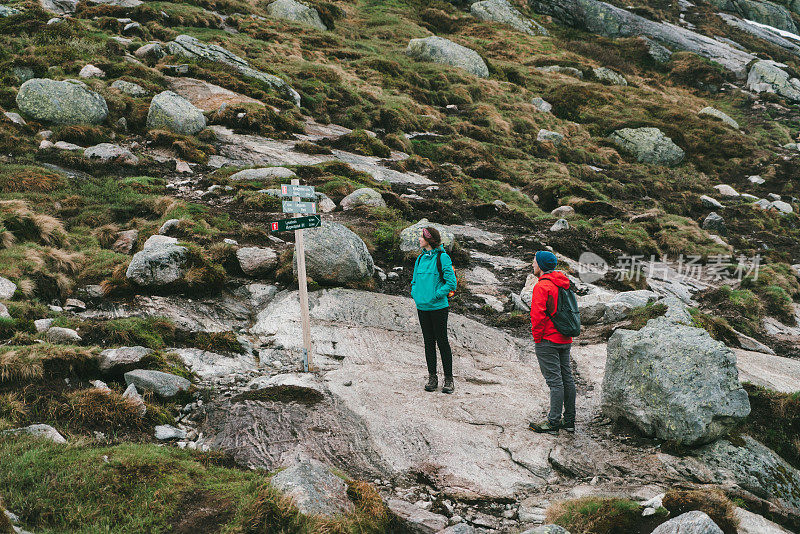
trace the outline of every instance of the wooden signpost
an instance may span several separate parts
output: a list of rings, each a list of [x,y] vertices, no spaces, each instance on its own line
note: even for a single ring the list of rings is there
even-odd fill
[[[299,179],[293,179],[291,184],[282,184],[281,189],[281,197],[291,197],[291,201],[283,200],[283,213],[293,213],[293,218],[272,222],[269,229],[273,232],[294,230],[295,234],[295,248],[297,260],[298,278],[303,344],[303,367],[305,372],[312,370],[312,346],[310,328],[310,317],[308,300],[307,283],[303,230],[321,226],[321,216],[316,214],[316,194],[313,186],[299,186]],[[302,202],[300,198],[310,198],[315,200],[310,202]],[[301,214],[314,214],[302,218]]]

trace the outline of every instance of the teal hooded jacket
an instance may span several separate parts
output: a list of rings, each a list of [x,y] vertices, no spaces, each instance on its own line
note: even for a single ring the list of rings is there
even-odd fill
[[[457,282],[450,257],[441,245],[435,249],[424,251],[419,255],[416,261],[411,284],[411,295],[415,302],[418,310],[425,311],[432,311],[442,309],[449,306],[447,294],[456,289]],[[444,281],[438,272],[436,256],[441,253],[441,262]]]

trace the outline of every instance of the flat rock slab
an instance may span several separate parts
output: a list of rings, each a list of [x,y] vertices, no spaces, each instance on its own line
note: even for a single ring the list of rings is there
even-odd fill
[[[387,503],[389,510],[403,522],[408,532],[412,534],[435,534],[445,529],[448,523],[447,517],[427,511],[412,504],[398,499],[390,499]]]
[[[790,394],[800,391],[800,360],[786,358],[767,354],[739,349],[733,349],[737,359],[737,366],[739,370],[739,378],[741,382],[748,382],[780,392]]]
[[[222,105],[253,104],[264,106],[262,102],[205,81],[189,78],[169,78],[170,89],[187,100],[196,107],[205,112],[217,111]]]
[[[422,385],[427,374],[422,349],[423,345],[413,302],[408,298],[351,290],[336,289],[311,293],[310,308],[315,361],[335,402],[366,429],[371,448],[391,475],[424,473],[448,493],[461,496],[509,497],[517,490],[541,486],[553,472],[547,460],[557,437],[532,433],[526,427],[532,412],[543,413],[549,393],[534,359],[532,345],[462,316],[450,314],[449,334],[454,356],[456,391],[454,395],[433,394],[423,398]],[[258,317],[252,332],[299,359],[301,336],[297,292],[279,294]]]
[[[217,377],[229,376],[236,373],[241,373],[256,369],[257,365],[252,356],[246,355],[228,356],[195,348],[173,348],[166,351],[177,354],[186,367],[202,379]]]
[[[421,175],[411,172],[400,172],[382,165],[380,158],[355,154],[334,149],[331,154],[306,154],[293,150],[296,141],[274,140],[255,135],[237,134],[223,126],[211,126],[220,144],[220,152],[227,160],[226,164],[238,166],[311,165],[337,160],[348,164],[355,169],[370,174],[375,180],[395,183],[421,185],[432,185],[436,183]],[[395,159],[402,159],[403,155],[395,155]]]

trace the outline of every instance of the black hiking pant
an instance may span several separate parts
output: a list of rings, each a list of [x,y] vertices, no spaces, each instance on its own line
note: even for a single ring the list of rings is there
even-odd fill
[[[552,342],[548,340],[543,340],[535,345],[535,351],[541,371],[550,390],[550,409],[547,420],[553,425],[558,425],[561,421],[563,408],[564,424],[574,424],[576,412],[576,391],[570,363],[570,352],[571,344],[561,344]]]
[[[442,309],[430,311],[417,310],[424,341],[426,359],[429,375],[437,375],[437,369],[436,346],[438,343],[439,351],[441,356],[443,369],[445,377],[452,377],[452,354],[447,335],[447,325],[449,308],[447,307]]]

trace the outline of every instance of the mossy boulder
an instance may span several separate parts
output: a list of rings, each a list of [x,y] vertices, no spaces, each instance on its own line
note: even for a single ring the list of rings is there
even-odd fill
[[[660,130],[652,127],[645,127],[641,128],[624,128],[613,132],[609,138],[613,142],[634,155],[639,162],[659,165],[676,166],[682,162],[685,156],[685,152]]]
[[[487,65],[477,52],[447,39],[436,36],[410,40],[406,53],[410,56],[422,61],[429,61],[448,65],[462,69],[479,77],[486,78],[490,75]]]
[[[109,111],[105,99],[100,95],[92,91],[82,82],[75,80],[68,80],[60,81],[49,79],[34,78],[23,83],[16,97],[17,106],[25,116],[43,122],[58,124],[99,124],[106,120]]]
[[[201,110],[197,108],[186,99],[171,91],[164,91],[153,98],[148,112],[147,127],[152,130],[166,130],[185,135],[193,135],[204,129],[206,125],[206,119]]]
[[[371,188],[361,188],[346,196],[340,203],[342,210],[347,211],[359,206],[378,207],[386,207],[386,204],[380,193]]]
[[[305,232],[305,244],[307,275],[312,278],[315,282],[328,285],[344,285],[363,282],[371,279],[374,273],[374,261],[364,242],[359,236],[343,225],[335,222],[324,221],[320,227]],[[296,275],[297,258],[295,253],[294,260],[294,266]]]
[[[454,234],[444,226],[439,224],[429,222],[428,219],[422,219],[417,223],[402,230],[400,234],[400,249],[404,252],[409,252],[420,251],[419,238],[422,234],[424,228],[430,226],[436,228],[441,234],[442,244],[447,251],[451,251],[455,241]]]
[[[471,13],[477,18],[484,21],[492,21],[508,25],[521,32],[531,35],[548,35],[546,29],[537,23],[524,17],[521,13],[506,0],[483,0],[473,3],[470,7]]]
[[[266,10],[269,15],[276,18],[293,21],[310,26],[323,31],[327,29],[320,16],[317,10],[295,0],[277,0],[268,5]]]
[[[187,252],[186,248],[170,242],[150,245],[134,255],[126,271],[126,277],[138,285],[160,287],[176,282],[182,278],[187,257]]]
[[[790,78],[789,74],[780,67],[777,62],[766,60],[761,60],[753,64],[750,69],[747,80],[747,86],[750,90],[758,93],[765,92],[775,93],[782,97],[786,98],[793,101],[800,101],[800,81],[796,78]]]
[[[700,445],[722,437],[750,414],[750,407],[747,392],[740,386],[735,354],[722,343],[713,339],[706,330],[685,324],[668,315],[649,320],[640,331],[617,329],[610,339],[602,389],[602,410],[605,415],[615,420],[624,420],[633,424],[646,436],[655,437],[688,446]]]

